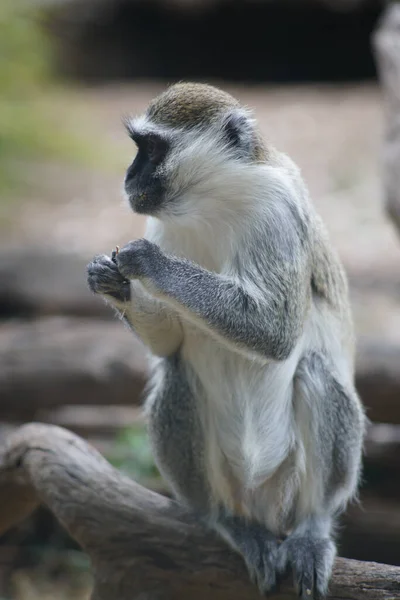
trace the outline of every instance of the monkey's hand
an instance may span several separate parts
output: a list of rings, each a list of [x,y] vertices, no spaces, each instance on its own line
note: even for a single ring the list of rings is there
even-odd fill
[[[89,287],[93,293],[105,296],[109,296],[119,302],[128,302],[131,296],[130,283],[123,276],[120,272],[116,263],[109,257],[105,255],[97,255],[87,267],[87,282]]]
[[[168,260],[167,256],[163,253],[157,245],[143,238],[131,242],[124,246],[115,257],[119,272],[121,276],[127,279],[142,279],[147,277],[151,278],[162,271],[164,263]]]

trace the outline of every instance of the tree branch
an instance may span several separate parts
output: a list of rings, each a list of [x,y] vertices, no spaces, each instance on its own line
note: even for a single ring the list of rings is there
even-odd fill
[[[213,600],[256,600],[260,597],[255,587],[250,584],[241,558],[226,547],[223,542],[197,522],[195,516],[177,503],[145,489],[113,469],[100,454],[80,438],[62,428],[39,424],[29,424],[18,429],[7,438],[0,451],[0,533],[27,516],[39,502],[44,502],[92,558],[95,580],[93,600],[202,600],[208,596]],[[393,600],[400,599],[400,568],[379,564],[337,559],[331,587],[330,599],[337,600]],[[296,597],[289,584],[283,586],[279,598],[288,600]]]

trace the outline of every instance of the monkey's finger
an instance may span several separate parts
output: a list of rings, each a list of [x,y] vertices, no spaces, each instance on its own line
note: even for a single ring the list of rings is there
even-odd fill
[[[311,564],[310,568],[306,567],[298,579],[298,589],[301,600],[314,600],[314,568]]]
[[[262,586],[265,591],[265,593],[270,594],[276,591],[278,586],[277,575],[277,553],[275,549],[271,549],[266,545],[263,555],[263,579]]]
[[[313,600],[323,600],[326,596],[326,594],[322,591],[322,587],[319,584],[318,573],[317,566],[314,571],[314,584],[313,597],[312,595]]]
[[[265,596],[276,595],[279,591],[279,584],[275,572],[273,573],[265,574],[262,584],[258,586],[260,590]]]

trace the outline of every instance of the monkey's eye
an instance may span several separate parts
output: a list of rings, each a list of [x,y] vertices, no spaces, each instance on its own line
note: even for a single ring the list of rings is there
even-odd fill
[[[153,163],[157,163],[161,161],[165,154],[167,149],[166,145],[163,140],[153,136],[150,136],[147,138],[146,149],[149,160]]]
[[[157,156],[158,152],[158,145],[155,139],[151,137],[149,137],[147,141],[147,151],[150,161],[154,160]]]

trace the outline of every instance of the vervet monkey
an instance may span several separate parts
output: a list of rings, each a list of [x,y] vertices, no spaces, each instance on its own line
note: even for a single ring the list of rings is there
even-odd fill
[[[172,86],[152,101],[143,116],[127,121],[127,130],[138,151],[125,176],[125,190],[132,210],[148,216],[145,238],[130,243],[112,256],[98,255],[88,267],[89,287],[116,307],[152,353],[153,372],[146,402],[150,437],[157,465],[176,496],[198,514],[243,556],[250,574],[263,594],[275,588],[280,575],[291,567],[301,599],[317,598],[326,594],[336,551],[331,531],[336,516],[356,493],[360,470],[365,417],[354,386],[354,340],[346,277],[295,163],[263,140],[251,113],[228,94],[210,85],[183,83]]]

